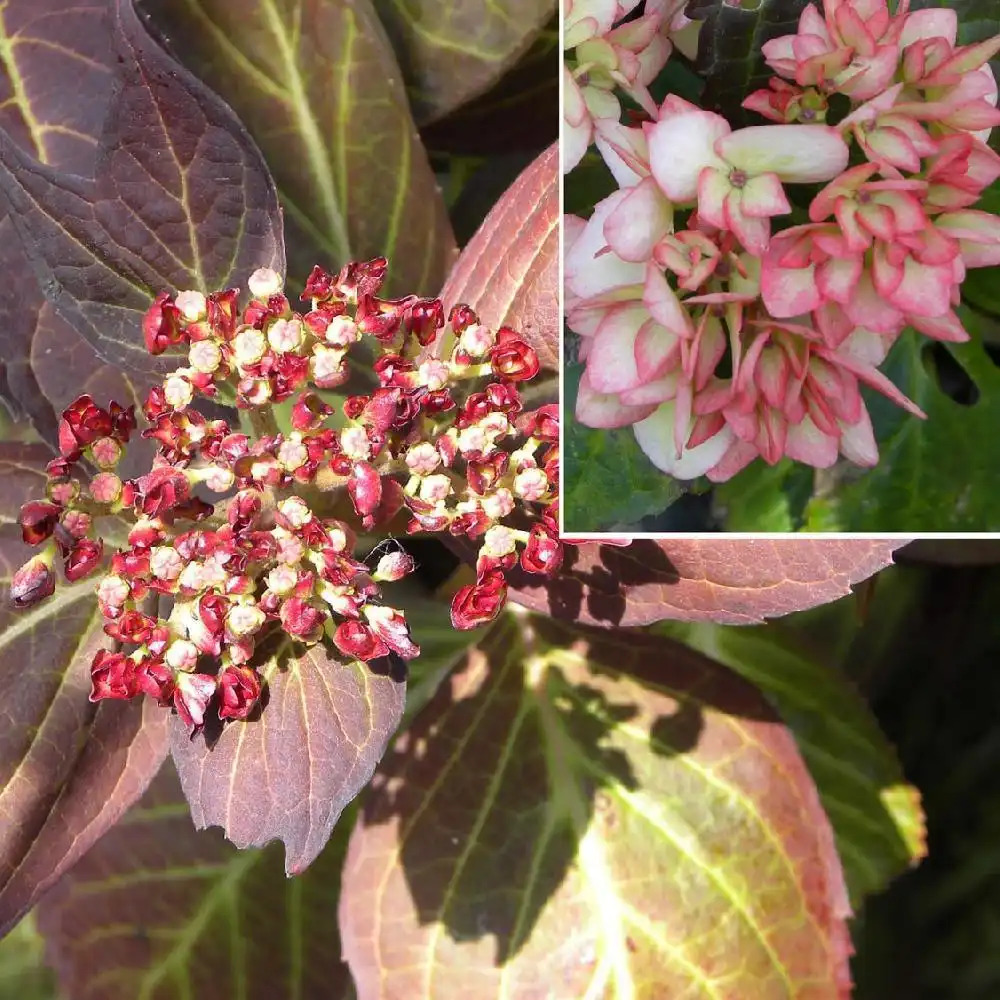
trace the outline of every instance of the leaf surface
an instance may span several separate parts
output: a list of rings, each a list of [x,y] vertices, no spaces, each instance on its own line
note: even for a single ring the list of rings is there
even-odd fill
[[[319,856],[344,808],[368,782],[402,716],[405,699],[405,671],[401,665],[378,660],[373,668],[358,661],[343,663],[319,644],[302,652],[280,636],[259,669],[267,685],[266,698],[258,717],[226,723],[219,734],[207,731],[192,738],[178,716],[171,720],[171,750],[196,827],[219,826],[237,847],[261,847],[276,839],[285,843],[285,868],[289,875],[301,872]]]
[[[286,880],[281,867],[280,849],[236,851],[217,831],[195,831],[173,767],[166,765],[143,798],[104,839],[93,848],[39,907],[39,925],[45,937],[48,955],[68,996],[99,1000],[228,1000],[238,997],[248,1000],[347,1000],[352,996],[349,975],[338,954],[336,918],[337,889],[346,837],[330,845],[307,876]]]
[[[517,576],[510,599],[525,606],[567,620],[607,626],[646,624],[663,619],[718,622],[724,624],[751,624],[830,601],[849,592],[851,586],[890,564],[893,551],[904,543],[905,539],[806,539],[792,537],[776,539],[636,539],[626,548],[589,542],[567,547],[563,568],[554,580],[540,584],[537,577]]]
[[[59,585],[51,598],[28,610],[15,611],[8,604],[8,587],[12,574],[30,555],[14,522],[19,503],[37,491],[42,476],[33,460],[44,447],[4,445],[0,454],[0,664],[0,880],[0,934],[8,930],[34,903],[116,820],[140,796],[167,753],[166,712],[138,702],[106,702],[98,706],[91,703],[89,666],[94,651],[107,644],[91,580]]]
[[[711,661],[656,636],[572,628],[521,614],[504,616],[398,742],[376,778],[349,845],[341,901],[341,934],[360,1000],[467,997],[777,997],[845,998],[849,991],[847,904],[830,828],[792,738],[754,688]]]
[[[479,0],[375,0],[375,7],[396,50],[418,121],[421,125],[437,119],[488,89],[526,51],[556,10],[555,0],[507,0],[502,4]]]
[[[536,158],[520,175],[491,211],[464,249],[440,294],[446,308],[463,301],[476,310],[485,324],[495,329],[506,324],[523,334],[537,352],[543,365],[555,368],[559,363],[560,318],[558,261],[560,217],[558,147],[555,143]]]
[[[442,196],[410,113],[398,63],[369,0],[243,0],[157,0],[150,7],[186,64],[234,108],[265,154],[280,191],[287,229],[291,275],[302,282],[316,262],[334,271],[349,260],[385,255],[390,261],[388,288],[395,294],[435,294],[457,254]]]
[[[115,0],[112,29],[117,71],[116,87],[100,137],[93,179],[41,165],[5,134],[0,133],[0,182],[25,253],[30,256],[45,295],[106,362],[140,372],[158,371],[172,364],[169,359],[151,359],[141,342],[140,319],[151,298],[162,289],[198,288],[206,291],[244,282],[253,269],[264,265],[284,270],[281,218],[273,185],[261,155],[231,110],[152,41],[128,0]]]

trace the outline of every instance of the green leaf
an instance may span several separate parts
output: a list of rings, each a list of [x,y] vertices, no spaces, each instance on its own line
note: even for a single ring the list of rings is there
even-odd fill
[[[409,109],[399,67],[370,0],[245,0],[155,0],[149,7],[184,62],[231,105],[257,141],[276,180],[285,212],[290,273],[301,282],[316,262],[334,270],[350,260],[385,255],[390,261],[388,288],[392,294],[437,294],[456,251],[445,207]]]
[[[723,516],[725,530],[733,532],[790,532],[795,530],[791,500],[786,486],[795,465],[786,459],[771,467],[762,461],[755,461],[747,468],[726,482],[716,486],[713,492],[713,503]]]
[[[216,831],[198,832],[194,828],[172,767],[166,766],[143,798],[38,907],[38,920],[51,962],[68,997],[95,1000],[228,1000],[235,998],[316,998],[344,1000],[354,997],[349,975],[339,955],[336,920],[339,878],[347,835],[335,839],[307,875],[285,879],[278,845],[262,850],[238,852]]]
[[[138,18],[130,0],[115,0],[111,28],[116,57],[116,85],[101,135],[93,178],[40,165],[5,133],[0,133],[0,186],[20,236],[22,252],[31,257],[44,294],[105,361],[143,374],[171,367],[177,359],[149,357],[142,342],[140,320],[152,297],[162,289],[195,288],[209,290],[242,283],[254,268],[267,265],[284,271],[281,219],[274,187],[261,155],[230,108],[154,44]]]
[[[48,452],[40,445],[1,445],[0,450],[0,703],[3,707],[3,723],[0,727],[0,936],[11,927],[37,900],[121,815],[142,793],[166,755],[166,713],[149,704],[114,702],[90,703],[90,662],[95,651],[106,644],[92,580],[58,584],[54,595],[29,610],[14,611],[8,602],[8,586],[14,572],[32,553],[21,543],[15,515],[21,503],[39,493],[45,477],[38,456]]]
[[[707,81],[699,105],[723,115],[735,127],[760,122],[759,117],[743,109],[742,102],[754,90],[765,87],[773,73],[767,66],[761,52],[762,46],[772,38],[795,33],[801,12],[807,4],[807,0],[753,0],[731,3],[726,0],[692,0],[685,11],[691,19],[704,22],[699,33],[697,68]]]
[[[341,939],[361,1000],[391,996],[443,1000],[453,997],[793,997],[835,1000],[848,994],[847,900],[828,822],[791,736],[752,686],[683,646],[638,632],[570,629],[546,619],[505,615],[398,742],[377,776],[352,836],[343,877]]]
[[[563,496],[564,528],[567,533],[605,531],[632,525],[646,516],[662,512],[685,492],[678,482],[655,467],[641,450],[630,428],[608,431],[588,428],[578,423],[573,417],[583,365],[569,364],[564,369],[564,491]]]
[[[285,843],[285,868],[288,875],[300,873],[318,857],[345,807],[367,783],[402,717],[405,698],[405,665],[397,658],[384,658],[372,664],[342,661],[328,650],[326,641],[306,648],[279,634],[258,669],[267,687],[259,717],[226,723],[220,732],[207,730],[192,737],[177,715],[171,721],[171,750],[196,827],[219,826],[237,847],[261,847],[278,838]]]
[[[927,340],[907,332],[897,342],[883,367],[883,372],[927,413],[927,421],[917,420],[880,396],[868,396],[880,452],[879,465],[838,488],[829,498],[839,531],[1000,531],[1000,453],[997,449],[996,427],[1000,424],[1000,371],[983,348],[982,333],[986,321],[965,309],[961,318],[974,338],[968,343],[942,345],[937,349],[948,353],[975,385],[976,401],[964,406],[945,395],[925,367],[921,353],[930,348]]]
[[[439,118],[489,89],[530,46],[557,9],[555,0],[506,0],[502,5],[484,0],[374,0],[375,7],[396,51],[418,122],[422,125]]]
[[[701,624],[662,623],[656,630],[722,663],[755,685],[770,699],[793,734],[818,789],[822,803],[833,828],[852,903],[856,906],[868,895],[884,888],[892,880],[926,855],[926,832],[918,789],[906,783],[894,750],[885,738],[874,715],[848,677],[811,654],[779,623],[744,630]]]

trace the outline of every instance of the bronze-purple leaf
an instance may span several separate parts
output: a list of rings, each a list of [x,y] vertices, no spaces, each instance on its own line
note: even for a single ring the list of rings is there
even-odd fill
[[[529,165],[497,203],[463,251],[441,293],[446,309],[459,302],[467,303],[478,312],[483,322],[494,329],[505,324],[521,332],[535,349],[543,366],[555,368],[559,362],[560,319],[558,273],[560,209],[559,204],[560,177],[557,145],[552,145]]]
[[[165,766],[140,802],[83,858],[37,908],[38,923],[65,996],[97,1000],[135,1000],[139,997],[266,1000],[348,1000],[352,995],[349,974],[339,955],[336,918],[337,892],[346,836],[337,839],[306,875],[289,883],[281,868],[280,848],[238,852],[216,831],[195,831],[173,767]]]
[[[385,255],[391,263],[386,286],[391,294],[435,294],[457,254],[445,203],[413,121],[396,58],[369,0],[346,3],[333,0],[157,0],[148,5],[183,61],[234,108],[268,158],[286,214],[290,275],[302,282],[316,262],[334,271],[347,261]],[[449,64],[462,57],[449,53]]]
[[[42,446],[4,446],[0,456],[0,508],[4,513],[0,534],[0,821],[0,935],[10,928],[57,879],[137,800],[167,754],[166,714],[138,703],[91,704],[89,666],[92,653],[106,642],[91,580],[61,585],[52,598],[27,611],[14,612],[8,604],[7,586],[15,569],[30,555],[12,518],[20,502],[35,493],[42,480],[34,461]]]
[[[105,361],[146,374],[171,364],[170,359],[152,359],[145,351],[139,329],[140,317],[154,294],[162,289],[195,288],[208,290],[243,282],[252,269],[266,265],[283,271],[284,257],[277,195],[261,155],[231,109],[152,41],[129,0],[114,0],[111,37],[116,53],[116,86],[102,130],[93,177],[81,177],[40,164],[4,133],[0,133],[0,182],[24,250],[31,258],[44,293]]]
[[[323,848],[343,810],[369,780],[401,718],[405,700],[405,670],[400,662],[343,662],[322,643],[305,649],[280,635],[259,669],[266,683],[261,712],[245,721],[229,721],[219,733],[208,730],[193,737],[176,716],[171,727],[171,750],[196,827],[219,826],[237,847],[263,846],[276,839],[285,843],[285,867],[288,874],[298,874],[314,861]]]
[[[437,0],[433,2],[409,0],[375,0],[375,7],[397,51],[418,122],[422,125],[439,118],[487,90],[527,50],[557,9],[554,0],[508,0],[501,6],[482,0]]]
[[[773,540],[757,539],[637,539],[625,548],[589,542],[567,547],[564,566],[555,580],[545,581],[523,574],[517,576],[509,593],[512,601],[561,619],[605,626],[646,624],[663,619],[750,624],[829,602],[849,593],[851,586],[867,578],[891,563],[893,551],[905,543],[905,539],[807,539],[791,537]]]
[[[813,1000],[846,1000],[850,990],[847,897],[829,823],[792,736],[756,689],[711,660],[662,638],[627,630],[581,629],[526,614],[506,614],[469,654],[384,760],[351,838],[343,879],[340,922],[344,951],[361,1000],[436,1000],[514,997],[809,997]]]

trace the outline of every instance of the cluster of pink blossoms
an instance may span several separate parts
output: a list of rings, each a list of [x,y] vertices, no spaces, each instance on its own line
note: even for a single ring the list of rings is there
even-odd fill
[[[577,419],[598,429],[633,425],[637,441],[656,466],[677,478],[725,481],[758,457],[771,464],[786,456],[823,469],[842,456],[864,467],[878,462],[877,444],[859,386],[867,384],[918,416],[924,415],[877,369],[905,327],[946,342],[969,339],[955,311],[966,268],[1000,264],[1000,218],[971,207],[1000,175],[1000,157],[985,144],[992,127],[1000,123],[996,83],[987,61],[1000,51],[1000,36],[969,46],[956,46],[957,16],[951,9],[909,10],[905,0],[891,16],[884,0],[826,0],[823,12],[809,4],[802,13],[797,34],[769,41],[762,50],[777,77],[743,103],[776,123],[733,130],[725,119],[671,95],[639,127],[624,126],[616,114],[593,121],[596,144],[621,188],[585,219],[566,219],[566,322],[582,339],[586,367],[577,404]],[[792,213],[785,184],[824,184],[808,203],[808,222],[772,234],[771,220]],[[833,96],[850,106],[844,118],[827,124]]]
[[[57,557],[71,583],[105,567],[96,592],[112,649],[99,650],[91,663],[92,701],[149,695],[197,728],[212,709],[220,719],[247,719],[261,699],[259,643],[275,630],[305,645],[327,640],[345,659],[368,662],[393,654],[408,660],[419,653],[403,613],[383,600],[381,586],[406,576],[415,566],[402,547],[382,555],[375,567],[353,557],[356,537],[348,523],[320,514],[345,495],[366,532],[380,528],[408,510],[407,532],[444,532],[478,541],[477,580],[455,594],[451,614],[455,628],[470,629],[495,618],[506,600],[506,572],[518,564],[529,573],[552,575],[562,562],[557,530],[557,414],[554,405],[524,413],[517,386],[540,369],[535,351],[508,327],[491,333],[468,306],[456,306],[447,319],[439,299],[379,298],[386,260],[347,265],[335,276],[315,267],[302,297],[311,307],[303,315],[293,311],[276,272],[261,268],[249,278],[250,302],[241,311],[238,291],[161,293],[143,320],[149,352],[186,347],[187,360],[147,394],[143,435],[158,446],[150,472],[125,482],[115,472],[136,424],[133,407],[101,407],[84,395],[63,412],[59,433],[60,456],[48,465],[47,499],[24,504],[20,518],[24,542],[44,547],[14,575],[10,599],[25,608],[54,593]],[[350,349],[364,339],[375,355],[358,359],[377,375],[378,387],[366,395],[348,395],[337,411],[319,394],[348,382]],[[197,398],[234,400],[244,415],[244,428],[204,416],[192,405]],[[128,536],[106,562],[98,522],[104,517],[106,535],[119,526]],[[97,471],[87,478],[81,460]]]

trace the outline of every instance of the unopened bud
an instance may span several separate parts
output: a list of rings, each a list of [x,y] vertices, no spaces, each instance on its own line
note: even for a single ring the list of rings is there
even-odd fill
[[[411,555],[403,551],[396,551],[385,554],[381,557],[373,574],[373,579],[377,582],[395,582],[412,572],[415,567],[415,563]]]
[[[205,318],[207,314],[207,300],[204,294],[195,290],[181,291],[176,297],[175,304],[184,319],[188,322],[196,322]]]
[[[235,337],[232,345],[234,358],[240,367],[248,367],[256,364],[262,359],[267,348],[267,344],[264,334],[255,328],[251,327],[244,327]]]
[[[204,340],[193,343],[189,351],[188,359],[191,367],[197,371],[207,374],[215,373],[222,361],[222,355],[220,347],[214,340]]]
[[[303,344],[304,332],[301,322],[296,319],[289,320],[278,319],[269,326],[267,335],[268,343],[274,351],[281,353],[294,352]]]
[[[251,274],[248,280],[248,288],[254,297],[265,301],[272,296],[282,291],[283,281],[280,275],[271,268],[264,267],[256,270]]]
[[[10,600],[15,608],[22,609],[31,607],[52,594],[55,588],[55,576],[52,569],[55,548],[50,548],[33,557],[16,571],[11,582],[10,591]]]

